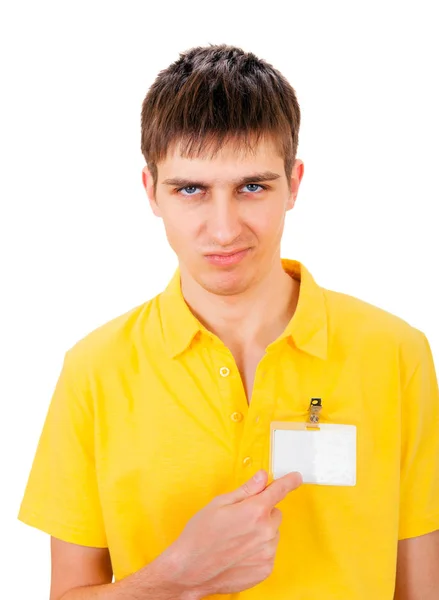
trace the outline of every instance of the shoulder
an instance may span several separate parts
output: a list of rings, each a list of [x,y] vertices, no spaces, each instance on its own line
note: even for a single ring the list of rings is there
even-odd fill
[[[131,360],[134,353],[138,351],[141,344],[148,345],[153,330],[158,331],[159,316],[158,295],[100,325],[75,342],[75,344],[66,351],[66,361],[75,371],[92,375],[98,371],[104,372],[110,368],[122,364],[127,360]]]
[[[322,288],[326,303],[328,319],[328,332],[334,336],[341,337],[351,344],[361,344],[375,348],[376,352],[397,352],[402,363],[406,364],[419,362],[425,350],[425,346],[428,342],[424,333],[406,320],[399,316],[383,308],[348,294],[328,289]]]

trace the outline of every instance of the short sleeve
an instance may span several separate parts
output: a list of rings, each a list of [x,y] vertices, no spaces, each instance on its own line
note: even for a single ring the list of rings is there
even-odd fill
[[[19,520],[67,542],[94,547],[106,547],[107,545],[98,490],[94,449],[94,419],[92,402],[86,392],[78,387],[78,370],[69,350],[65,355],[62,369],[54,390],[37,448],[18,516]]]
[[[408,372],[402,392],[402,409],[400,509],[399,539],[416,537],[439,529],[439,394],[437,377],[430,345],[426,337],[422,332],[415,330],[418,336],[414,343],[410,352],[411,367]]]

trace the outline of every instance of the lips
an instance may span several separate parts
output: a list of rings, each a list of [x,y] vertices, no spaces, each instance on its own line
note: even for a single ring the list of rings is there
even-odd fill
[[[238,253],[243,252],[247,250],[247,248],[242,248],[244,249],[233,250],[235,251],[226,252],[210,253],[205,256],[219,256],[223,257],[231,256]]]
[[[238,250],[233,252],[212,254],[205,255],[205,259],[211,264],[218,266],[226,266],[236,264],[238,263],[246,257],[251,250],[247,247],[246,249]]]

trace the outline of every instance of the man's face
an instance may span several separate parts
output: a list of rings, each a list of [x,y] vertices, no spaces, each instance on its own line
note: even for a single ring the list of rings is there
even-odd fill
[[[272,141],[267,139],[260,142],[255,153],[238,152],[231,144],[224,146],[214,158],[183,158],[176,147],[158,166],[157,191],[155,197],[152,178],[146,166],[143,172],[143,180],[154,214],[163,219],[168,241],[178,258],[182,275],[189,276],[205,289],[216,294],[229,296],[241,293],[260,280],[272,269],[277,267],[286,211],[293,208],[304,169],[302,161],[297,159],[293,169],[290,192],[285,174],[283,158],[279,156]],[[255,175],[265,173],[263,180],[256,181]],[[268,172],[279,177],[270,180]]]

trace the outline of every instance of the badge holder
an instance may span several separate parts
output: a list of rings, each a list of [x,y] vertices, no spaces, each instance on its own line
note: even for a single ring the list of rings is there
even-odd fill
[[[308,422],[273,421],[270,426],[270,448],[269,481],[280,478],[290,472],[297,471],[301,473],[304,483],[321,485],[344,486],[356,486],[356,426],[340,424],[326,424],[320,423],[320,413],[322,409],[322,402],[320,398],[312,398],[310,404]]]

